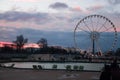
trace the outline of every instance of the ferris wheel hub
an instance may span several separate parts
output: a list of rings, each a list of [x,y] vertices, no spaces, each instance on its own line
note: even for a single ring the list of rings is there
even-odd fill
[[[98,40],[100,37],[100,33],[96,31],[92,31],[90,34],[91,41],[92,40]]]

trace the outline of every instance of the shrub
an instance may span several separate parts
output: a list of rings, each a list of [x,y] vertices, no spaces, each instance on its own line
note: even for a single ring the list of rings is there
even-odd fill
[[[76,65],[74,65],[73,68],[74,70],[78,70],[79,67]]]
[[[38,69],[43,69],[41,65],[38,65]]]
[[[79,66],[79,70],[84,70],[84,66]]]
[[[36,65],[33,65],[33,69],[38,69]]]
[[[53,69],[57,69],[57,65],[53,65],[52,68]]]
[[[71,65],[67,65],[66,68],[66,70],[71,70]]]

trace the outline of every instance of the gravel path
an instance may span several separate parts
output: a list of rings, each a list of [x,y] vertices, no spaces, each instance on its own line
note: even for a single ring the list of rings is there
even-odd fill
[[[72,71],[56,70],[26,70],[14,69],[0,68],[0,80],[99,80],[100,72],[86,72],[76,71]]]

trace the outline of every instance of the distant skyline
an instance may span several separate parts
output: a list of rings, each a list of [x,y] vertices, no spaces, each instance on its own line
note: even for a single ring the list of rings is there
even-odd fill
[[[94,14],[97,14],[105,16],[111,20],[115,25],[117,29],[118,32],[120,32],[120,8],[119,10],[120,4],[120,0],[0,0],[0,41],[13,41],[17,35],[23,34],[23,35],[31,40],[30,42],[33,42],[31,41],[35,40],[34,42],[38,40],[42,37],[45,38],[43,37],[47,38],[47,34],[46,36],[42,33],[49,34],[47,33],[52,33],[51,38],[49,35],[49,42],[52,44],[58,45],[63,44],[62,41],[60,43],[56,41],[56,35],[59,35],[57,40],[62,40],[63,37],[64,39],[63,39],[66,43],[65,46],[69,46],[72,45],[73,47],[73,42],[72,40],[68,40],[63,36],[64,34],[64,32],[71,32],[70,37],[68,35],[68,39],[71,39],[73,38],[73,36],[72,32],[73,32],[75,27],[79,20],[85,17],[86,16]],[[59,33],[63,32],[61,36],[61,34],[57,34],[54,36],[55,35],[53,34],[57,32]],[[43,32],[40,34],[39,30],[40,31]],[[34,35],[29,35],[29,34],[33,34]],[[120,34],[117,35],[120,36]],[[32,32],[35,31],[37,32]],[[38,33],[39,31],[39,34],[36,33]],[[54,41],[55,39],[55,42],[52,41]]]

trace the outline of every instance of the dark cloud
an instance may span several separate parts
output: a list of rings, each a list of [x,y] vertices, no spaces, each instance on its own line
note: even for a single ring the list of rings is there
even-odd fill
[[[64,9],[68,8],[68,5],[64,3],[58,2],[55,3],[50,5],[49,7],[53,9]]]
[[[114,5],[119,4],[120,4],[120,0],[108,0],[109,3]]]
[[[47,22],[51,21],[52,17],[47,13],[32,13],[22,12],[12,11],[8,11],[10,12],[0,13],[0,20],[13,21],[13,22],[16,21],[26,21],[31,22],[32,21],[38,24],[45,24]]]

